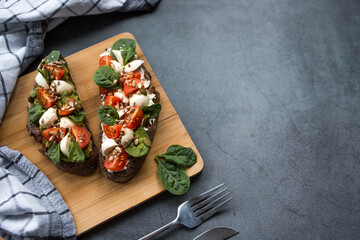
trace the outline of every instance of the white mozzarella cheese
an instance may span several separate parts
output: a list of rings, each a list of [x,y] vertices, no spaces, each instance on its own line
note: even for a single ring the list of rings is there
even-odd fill
[[[103,155],[106,156],[118,145],[113,139],[108,139],[104,141],[101,146],[102,152]]]
[[[50,107],[42,116],[39,121],[39,124],[44,128],[49,128],[58,118],[56,112],[57,110],[54,108]]]
[[[114,60],[109,61],[111,62],[111,66],[115,71],[117,73],[120,75],[124,74],[123,73],[123,66],[118,62]]]
[[[134,94],[130,99],[130,106],[138,106],[140,108],[144,106],[147,106],[149,103],[149,97],[147,94],[146,96],[142,94],[138,95],[140,94]]]
[[[121,139],[121,143],[124,148],[126,148],[131,142],[134,136],[134,132],[131,129],[125,128],[123,129],[125,134],[124,135]]]
[[[112,52],[115,56],[118,61],[118,63],[122,64],[121,65],[121,67],[123,63],[123,59],[121,55],[121,50],[112,50]]]
[[[62,80],[55,80],[51,83],[51,87],[58,93],[64,92],[64,90],[67,94],[71,94],[73,90],[73,87],[68,83]]]
[[[40,72],[36,75],[35,80],[35,81],[39,86],[44,88],[45,89],[49,89],[49,86],[46,80]]]
[[[60,127],[63,128],[70,128],[77,125],[76,124],[76,123],[68,117],[62,117],[60,120]]]
[[[144,62],[143,60],[134,60],[132,61],[126,65],[125,64],[124,71],[127,73],[134,71],[140,67]]]
[[[114,95],[114,96],[119,97],[122,101],[122,102],[126,104],[130,101],[129,100],[125,95],[123,92],[116,92]]]
[[[68,133],[60,142],[60,149],[62,153],[66,156],[68,155],[69,148],[71,143],[71,138],[69,136],[70,133]]]

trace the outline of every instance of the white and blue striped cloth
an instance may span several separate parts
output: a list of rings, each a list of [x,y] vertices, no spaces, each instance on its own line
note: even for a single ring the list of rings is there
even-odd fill
[[[42,53],[44,48],[43,43],[46,33],[70,17],[75,16],[99,14],[115,11],[125,12],[134,11],[144,11],[149,10],[155,6],[159,0],[36,0],[0,0],[0,123],[19,75],[26,67]],[[33,239],[44,238],[49,239],[56,238],[75,239],[76,230],[72,216],[67,206],[58,192],[42,172],[21,154],[4,146],[0,146],[0,236],[6,239]]]

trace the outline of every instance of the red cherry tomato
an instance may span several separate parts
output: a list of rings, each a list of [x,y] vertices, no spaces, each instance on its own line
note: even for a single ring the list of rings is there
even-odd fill
[[[100,87],[99,88],[99,92],[104,95],[109,95],[107,94],[112,93],[112,94],[116,91],[114,90],[110,90]]]
[[[129,94],[131,94],[135,93],[139,90],[138,85],[142,81],[138,78],[134,78],[131,80],[126,81],[129,83],[126,83],[125,81],[124,86],[124,92],[125,96],[127,96],[128,98]],[[134,88],[133,82],[135,82],[135,86]]]
[[[45,63],[44,68],[51,73],[50,79],[53,80],[58,80],[62,79],[62,78],[65,73],[65,69],[60,67],[58,67],[50,66],[46,64]]]
[[[127,128],[131,129],[135,129],[140,126],[143,118],[143,112],[139,107],[135,106],[134,105],[134,110],[130,115],[126,116],[125,117],[125,124]]]
[[[102,56],[100,59],[99,63],[99,67],[106,65],[110,67],[111,67],[111,61],[114,60],[110,55],[104,55],[106,56]]]
[[[76,140],[79,144],[82,150],[84,148],[88,145],[90,139],[90,135],[88,131],[84,128],[79,126],[73,126],[71,129],[72,133],[74,136]]]
[[[118,104],[121,104],[122,102],[122,100],[120,98],[113,95],[109,95],[109,97],[108,95],[105,101],[105,104],[103,105],[108,105],[114,107]]]
[[[122,128],[122,124],[114,125],[110,126],[105,124],[103,124],[103,128],[104,132],[108,138],[117,139],[120,135],[121,130]]]
[[[49,128],[44,130],[43,129],[42,134],[46,140],[51,140],[49,139],[53,136],[55,136],[52,141],[57,142],[61,141],[60,131],[62,131],[64,134],[65,136],[66,130],[65,128]]]
[[[67,97],[63,106],[60,108],[59,115],[64,116],[68,115],[74,112],[77,104],[77,100],[73,98]]]
[[[107,157],[104,163],[105,168],[106,168],[112,171],[119,171],[123,169],[126,165],[127,159],[127,155],[126,151],[122,148],[121,149],[121,153],[117,153],[116,155],[110,154]],[[111,162],[110,160],[111,158]]]
[[[42,89],[44,88],[39,88],[38,91],[38,99],[40,103],[44,108],[48,108],[52,106],[56,101],[56,98],[53,94],[52,96],[49,90]]]

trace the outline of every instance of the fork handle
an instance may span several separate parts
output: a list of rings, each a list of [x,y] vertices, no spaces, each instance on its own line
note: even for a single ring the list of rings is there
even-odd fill
[[[148,240],[162,232],[171,227],[178,224],[177,220],[175,220],[171,222],[154,231],[139,239],[140,240]]]

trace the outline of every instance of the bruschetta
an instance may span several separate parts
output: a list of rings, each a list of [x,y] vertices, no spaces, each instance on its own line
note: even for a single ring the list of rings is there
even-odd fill
[[[98,153],[89,127],[79,94],[77,92],[75,84],[71,76],[65,59],[61,56],[59,51],[52,51],[46,58],[42,60],[38,67],[34,86],[28,98],[27,111],[28,109],[28,116],[26,128],[30,136],[34,136],[35,140],[41,143],[43,148],[40,151],[43,155],[54,163],[57,168],[69,173],[79,175],[88,175],[94,172],[97,168]]]
[[[99,163],[103,174],[108,178],[116,182],[125,182],[132,178],[143,164],[150,149],[152,144],[158,122],[158,117],[161,110],[160,99],[160,95],[151,83],[151,76],[144,66],[144,61],[137,58],[136,50],[136,42],[132,39],[120,39],[100,54],[99,67],[93,75],[94,82],[98,85],[102,104],[98,112],[101,130],[99,152]]]

